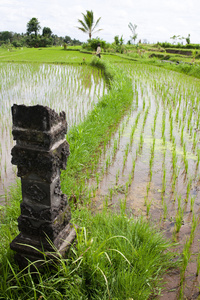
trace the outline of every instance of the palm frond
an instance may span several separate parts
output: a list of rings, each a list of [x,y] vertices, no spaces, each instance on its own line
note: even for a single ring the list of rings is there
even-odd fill
[[[93,31],[97,26],[101,18],[101,16],[96,22],[92,30]]]
[[[90,27],[91,29],[94,21],[93,16],[93,12],[87,11],[87,14],[82,14],[84,18],[85,24],[87,24],[89,30]]]
[[[79,19],[78,21],[83,27],[87,32],[89,28],[88,28],[87,24],[86,24],[81,20]]]
[[[96,30],[98,31],[93,32],[94,30],[97,26],[101,18],[100,16],[96,22],[95,24],[94,19],[93,11],[86,10],[86,14],[82,13],[83,17],[83,20],[78,19],[78,22],[84,27],[76,27],[80,30],[84,32],[89,34],[89,38],[91,38],[92,34],[93,33],[103,30],[101,29]]]
[[[102,30],[104,29],[99,29],[93,32],[92,30],[92,32],[93,34]]]
[[[75,27],[77,28],[85,33],[88,33],[88,31],[81,27]]]

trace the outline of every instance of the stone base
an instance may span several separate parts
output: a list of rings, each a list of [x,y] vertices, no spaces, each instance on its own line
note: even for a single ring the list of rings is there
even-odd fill
[[[43,265],[45,260],[47,261],[51,259],[56,260],[57,257],[64,257],[69,250],[70,246],[74,243],[76,236],[76,231],[72,224],[68,224],[60,233],[54,242],[48,240],[48,236],[46,239],[42,240],[34,236],[30,238],[30,236],[23,235],[21,233],[11,242],[10,247],[12,250],[16,251],[15,259],[21,269],[27,267],[31,262],[35,262],[35,265],[37,268]]]

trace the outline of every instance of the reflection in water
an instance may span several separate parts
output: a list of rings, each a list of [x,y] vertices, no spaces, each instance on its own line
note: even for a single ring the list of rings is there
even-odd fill
[[[100,163],[99,172],[102,178],[99,185],[97,194],[105,197],[110,195],[110,189],[113,189],[112,198],[112,205],[119,205],[119,199],[126,199],[127,208],[131,208],[134,214],[138,214],[142,211],[146,214],[147,204],[151,203],[151,207],[150,211],[158,218],[163,217],[163,209],[165,203],[169,203],[169,210],[171,206],[173,211],[165,212],[165,218],[175,217],[174,205],[176,209],[178,204],[170,205],[171,201],[174,204],[179,196],[183,202],[190,203],[191,197],[195,197],[194,209],[197,211],[200,204],[199,170],[200,148],[199,113],[200,106],[198,96],[200,92],[199,80],[192,79],[183,75],[149,66],[135,66],[129,70],[133,80],[133,86],[135,97],[132,110],[124,119],[109,145]],[[96,197],[95,201],[96,205],[102,207],[103,203]],[[190,205],[188,204],[186,209],[189,214],[190,211]],[[185,110],[187,113],[183,120],[183,114]],[[119,187],[124,187],[123,192]],[[127,192],[125,192],[128,185]]]
[[[0,76],[1,80],[0,85],[0,153],[0,195],[4,194],[4,188],[14,181],[16,176],[15,174],[16,170],[15,166],[11,166],[11,157],[10,153],[11,149],[14,145],[12,134],[11,106],[15,103],[17,104],[34,105],[39,104],[47,106],[55,110],[56,112],[65,111],[68,124],[68,129],[83,120],[87,113],[92,109],[99,99],[106,91],[106,87],[102,76],[99,71],[88,66],[74,66],[58,65],[36,64],[22,64],[0,63]]]

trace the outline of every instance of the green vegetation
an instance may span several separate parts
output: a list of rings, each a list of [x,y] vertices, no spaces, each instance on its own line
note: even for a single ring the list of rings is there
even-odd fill
[[[70,43],[70,45],[79,45],[83,44],[78,40],[74,39],[72,40],[69,36],[61,37],[56,36],[58,35],[53,34],[52,30],[48,27],[44,27],[42,30],[42,35],[38,34],[41,28],[40,23],[37,18],[34,17],[30,19],[30,20],[27,24],[27,29],[25,34],[14,33],[9,31],[1,31],[0,34],[0,46],[7,48],[20,48],[25,46],[38,48],[39,47],[59,46],[63,44],[64,43]]]
[[[5,62],[26,62],[55,63],[64,64],[62,63],[71,64],[90,64],[92,52],[95,48],[97,43],[100,42],[103,51],[102,53],[103,57],[111,63],[119,63],[121,62],[126,63],[133,62],[141,64],[146,64],[153,65],[185,74],[195,77],[200,78],[200,71],[198,55],[195,56],[195,63],[191,63],[194,58],[193,53],[190,58],[186,57],[180,57],[180,55],[174,54],[163,54],[163,52],[158,54],[150,48],[142,46],[126,46],[126,51],[123,45],[123,54],[117,53],[111,53],[116,51],[116,44],[112,45],[107,44],[99,39],[92,39],[88,44],[84,44],[82,50],[78,47],[68,46],[66,50],[62,47],[40,48],[15,48],[4,48],[0,47],[0,61]],[[72,50],[78,50],[75,52]]]
[[[78,243],[65,260],[58,259],[58,269],[51,273],[47,270],[45,274],[38,273],[34,275],[19,273],[13,261],[12,253],[9,249],[9,244],[17,232],[17,217],[20,213],[20,187],[7,194],[7,201],[12,206],[1,207],[1,238],[2,242],[1,253],[2,271],[0,280],[3,293],[2,298],[15,299],[22,297],[30,299],[45,298],[63,299],[70,295],[72,299],[107,299],[111,298],[122,299],[148,299],[161,292],[162,288],[161,280],[164,272],[175,265],[170,244],[165,242],[152,226],[152,222],[170,227],[169,236],[176,241],[182,243],[182,248],[179,252],[182,259],[180,277],[180,299],[184,294],[184,287],[187,280],[186,275],[194,253],[192,247],[197,241],[195,234],[198,224],[198,189],[200,152],[198,148],[199,134],[199,80],[179,73],[184,73],[199,77],[199,64],[194,64],[166,62],[148,57],[148,50],[131,46],[128,53],[121,55],[104,53],[101,61],[96,57],[92,58],[91,54],[57,48],[41,49],[27,49],[12,51],[0,50],[0,61],[37,62],[36,67],[42,62],[62,64],[82,64],[85,69],[90,62],[97,72],[93,74],[99,78],[105,77],[107,90],[82,121],[70,127],[67,137],[71,151],[66,171],[62,171],[62,191],[68,195],[72,211],[73,223],[80,226],[78,233]],[[194,277],[199,275],[199,257],[197,257],[197,266]],[[186,241],[183,236],[185,228],[190,228]],[[102,182],[106,182],[102,197],[101,192]],[[146,217],[137,219],[142,214]]]
[[[122,117],[131,107],[133,99],[132,81],[128,78],[126,74],[106,61],[100,60],[95,57],[92,61],[92,65],[101,69],[109,86],[109,91],[100,100],[93,110],[89,112],[86,119],[78,125],[71,128],[67,136],[71,153],[68,162],[67,170],[62,173],[62,190],[69,195],[75,195],[71,199],[73,222],[79,226],[78,237],[78,243],[66,259],[60,259],[56,262],[58,269],[51,273],[47,268],[44,274],[35,271],[35,274],[19,272],[18,268],[14,263],[12,253],[9,249],[9,244],[17,233],[17,218],[20,213],[21,190],[19,186],[8,193],[7,202],[11,204],[1,208],[1,265],[1,299],[18,299],[22,297],[32,299],[45,298],[63,299],[70,295],[71,299],[83,298],[81,299],[105,299],[117,297],[123,299],[124,295],[138,299],[148,299],[150,295],[157,294],[160,290],[162,275],[167,269],[176,265],[173,261],[174,255],[165,251],[172,246],[167,242],[144,220],[135,220],[124,215],[126,205],[122,204],[122,212],[118,215],[112,213],[112,219],[106,207],[104,213],[93,215],[86,208],[90,203],[90,199],[85,182],[88,176],[95,174],[97,185],[100,179],[98,174],[94,172],[98,165],[98,161],[103,149],[103,144],[111,139]],[[128,155],[129,143],[127,145],[125,161]],[[126,196],[128,191],[129,181],[126,185]],[[145,120],[148,112],[149,107],[147,107]],[[109,195],[112,199],[112,190]]]
[[[61,47],[53,47],[49,48],[34,48],[12,49],[9,50],[4,48],[0,48],[0,62],[33,62],[42,63],[75,64],[90,64],[92,57],[92,53],[90,52],[87,53],[79,51],[72,51],[72,47],[66,50]],[[106,55],[105,57],[110,63],[121,62],[126,62],[127,60],[122,57],[114,55]]]
[[[66,259],[57,258],[54,262],[55,269],[50,273],[47,262],[42,273],[36,271],[32,275],[29,269],[28,272],[20,272],[14,263],[11,255],[6,261],[5,257],[1,268],[0,295],[0,299],[41,299],[66,299],[66,297],[72,299],[126,299],[131,298],[145,300],[153,293],[157,294],[160,288],[162,276],[169,267],[178,266],[173,261],[174,254],[165,251],[172,246],[167,242],[165,242],[162,236],[144,220],[140,219],[136,220],[129,218],[122,214],[112,214],[105,212],[92,216],[90,212],[84,208],[73,212],[73,222],[80,225],[80,227],[77,233],[77,242],[76,246],[71,248],[71,251]]]
[[[133,95],[131,82],[124,74],[108,63],[106,63],[95,57],[92,61],[92,65],[102,69],[106,79],[108,81],[110,89],[108,93],[104,95],[92,111],[88,115],[85,121],[71,129],[67,136],[67,139],[70,145],[71,153],[68,161],[67,170],[62,175],[62,188],[63,192],[69,194],[77,194],[74,190],[75,186],[79,188],[79,194],[81,193],[84,185],[85,170],[94,163],[94,152],[97,157],[101,154],[101,146],[106,139],[108,140],[110,136],[115,129],[122,116],[131,105]],[[80,183],[75,185],[74,180]],[[107,133],[107,138],[105,137],[105,133]]]

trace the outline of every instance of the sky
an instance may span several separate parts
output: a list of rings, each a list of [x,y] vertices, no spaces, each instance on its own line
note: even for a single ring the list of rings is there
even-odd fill
[[[31,0],[0,0],[0,31],[10,31],[20,33],[26,33],[26,27],[31,18],[36,17],[40,23],[41,28],[48,27],[52,30],[53,34],[64,37],[69,36],[73,39],[77,39],[83,42],[87,41],[88,35],[77,29],[78,24],[78,19],[83,19],[82,13],[86,14],[86,10],[92,10],[96,21],[101,16],[98,28],[103,30],[93,34],[93,38],[99,37],[107,42],[112,43],[116,35],[123,37],[125,44],[130,38],[131,32],[128,26],[129,22],[137,25],[136,32],[138,35],[136,42],[141,40],[142,42],[146,40],[150,43],[165,42],[170,42],[174,41],[170,37],[179,35],[182,37],[187,37],[189,33],[191,43],[200,43],[200,0],[105,0]]]

